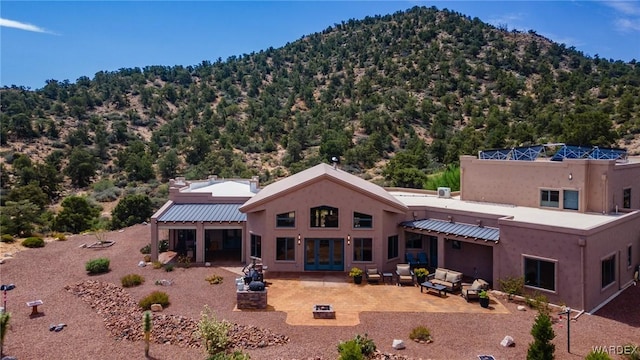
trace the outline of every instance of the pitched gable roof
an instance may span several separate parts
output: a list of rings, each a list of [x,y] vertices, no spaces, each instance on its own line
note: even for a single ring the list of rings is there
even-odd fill
[[[278,196],[296,189],[308,186],[310,184],[323,179],[327,179],[333,181],[353,190],[374,198],[382,202],[387,204],[401,212],[406,212],[408,207],[391,195],[384,189],[377,185],[324,163],[315,166],[295,174],[271,184],[263,188],[252,198],[239,208],[240,212],[248,212],[258,206],[265,203]]]

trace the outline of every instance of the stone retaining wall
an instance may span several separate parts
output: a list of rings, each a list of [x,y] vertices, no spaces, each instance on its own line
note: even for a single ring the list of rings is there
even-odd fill
[[[240,290],[237,291],[237,309],[267,309],[267,289],[266,289],[262,291]]]

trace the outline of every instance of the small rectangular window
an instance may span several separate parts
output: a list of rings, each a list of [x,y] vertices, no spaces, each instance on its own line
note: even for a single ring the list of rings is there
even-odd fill
[[[372,238],[354,238],[353,245],[353,261],[364,261],[362,262],[372,261]]]
[[[276,260],[285,261],[295,261],[295,239],[292,237],[280,237],[276,239]]]
[[[603,259],[601,263],[602,267],[601,275],[602,279],[601,287],[604,288],[611,283],[615,282],[615,255],[611,255],[609,258]]]
[[[395,235],[388,237],[388,259],[393,259],[398,257],[399,255],[399,244],[398,235]]]
[[[623,208],[631,208],[631,188],[627,188],[623,190]]]
[[[553,291],[555,291],[556,267],[556,263],[552,261],[548,261],[540,259],[524,257],[524,269],[525,285]]]
[[[632,245],[628,245],[627,252],[627,267],[631,267],[632,265]]]
[[[356,228],[372,228],[372,217],[371,215],[355,212],[353,214],[353,227]]]
[[[557,190],[542,190],[540,191],[541,197],[540,206],[547,207],[554,207],[558,208],[559,206],[559,191]]]
[[[286,212],[288,213],[277,214],[276,217],[276,227],[285,228],[294,228],[295,226],[295,212]]]
[[[261,236],[257,235],[251,234],[250,240],[251,244],[250,243],[251,251],[251,256],[254,257],[260,258],[262,257],[261,252]]]
[[[579,208],[579,192],[574,190],[563,190],[563,208],[565,209],[574,210],[578,210]]]

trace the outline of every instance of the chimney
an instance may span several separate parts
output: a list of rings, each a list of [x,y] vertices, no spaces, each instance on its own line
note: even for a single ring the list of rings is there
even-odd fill
[[[250,184],[250,191],[253,193],[257,193],[259,188],[259,177],[257,176],[253,176],[249,182]]]

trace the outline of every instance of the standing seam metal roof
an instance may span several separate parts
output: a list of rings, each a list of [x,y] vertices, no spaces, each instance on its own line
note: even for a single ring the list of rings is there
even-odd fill
[[[207,222],[242,222],[246,221],[246,214],[241,213],[238,209],[243,204],[174,204],[163,214],[158,219],[159,222],[179,222],[183,221],[188,222],[198,221]]]
[[[448,221],[433,219],[427,219],[423,220],[407,221],[400,225],[417,229],[434,231],[442,233],[491,241],[499,241],[499,229],[490,227],[482,227],[475,225],[463,223],[448,222]]]

